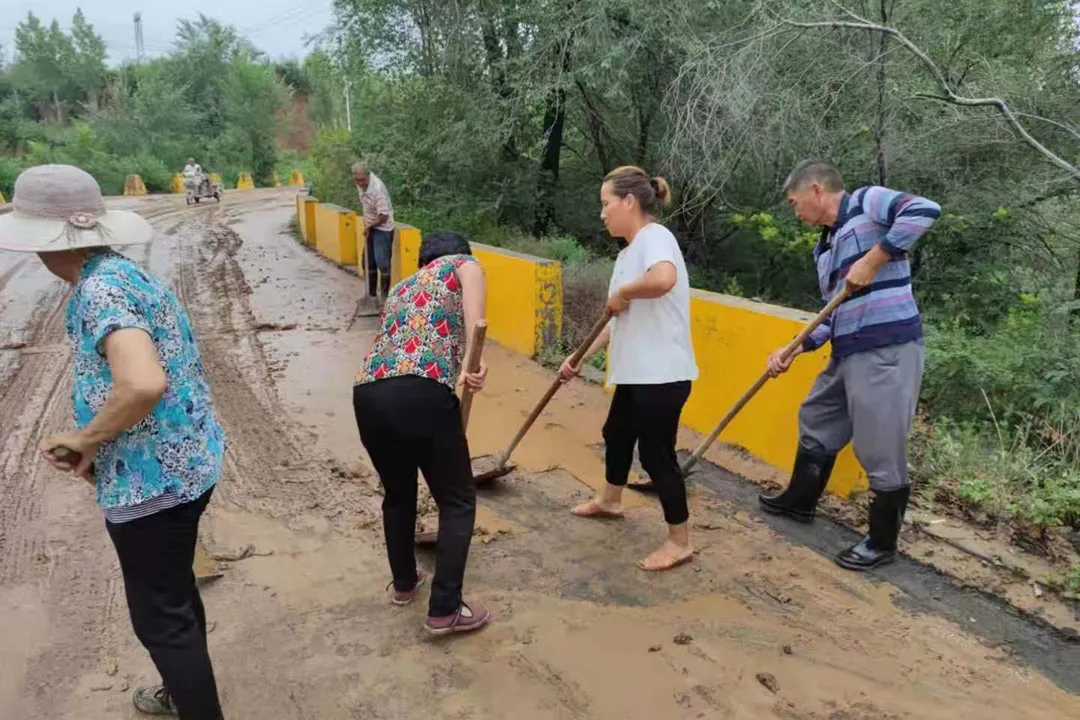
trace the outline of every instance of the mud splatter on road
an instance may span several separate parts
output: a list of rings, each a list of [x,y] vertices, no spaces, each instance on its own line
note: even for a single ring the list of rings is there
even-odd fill
[[[473,546],[466,594],[493,607],[498,621],[478,636],[433,643],[419,634],[424,602],[399,610],[388,605],[376,483],[365,467],[352,418],[350,381],[372,336],[374,319],[361,319],[348,329],[360,292],[359,281],[281,233],[294,205],[291,192],[267,190],[228,196],[221,206],[188,208],[172,196],[122,201],[150,217],[159,233],[153,245],[132,254],[175,288],[192,315],[221,416],[230,438],[228,466],[203,527],[210,550],[239,558],[203,592],[214,630],[209,639],[228,717],[397,720],[434,719],[781,718],[788,720],[881,720],[885,718],[1076,718],[1080,701],[1004,647],[991,647],[958,622],[896,605],[897,585],[850,575],[795,538],[779,537],[719,485],[694,488],[692,509],[700,551],[694,563],[662,576],[643,574],[632,565],[660,536],[661,516],[649,499],[640,497],[624,522],[591,522],[571,517],[566,509],[603,477],[595,449],[606,398],[599,388],[567,387],[519,452],[522,469],[482,496],[482,511],[498,531]],[[131,635],[116,561],[88,488],[52,473],[35,455],[37,439],[70,423],[69,358],[62,325],[66,290],[32,259],[0,253],[0,349],[0,479],[0,718],[133,718],[129,688],[155,679],[149,660]],[[476,400],[470,436],[475,454],[498,451],[551,377],[545,371],[498,348],[490,349],[491,391]]]

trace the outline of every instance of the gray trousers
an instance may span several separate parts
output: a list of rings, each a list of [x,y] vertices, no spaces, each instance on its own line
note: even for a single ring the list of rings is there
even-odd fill
[[[909,484],[907,468],[907,438],[914,419],[924,367],[924,349],[921,341],[863,351],[843,358],[832,358],[824,371],[819,375],[799,411],[800,442],[807,450],[835,454],[852,440],[856,457],[867,473],[871,488],[876,491],[894,490]]]

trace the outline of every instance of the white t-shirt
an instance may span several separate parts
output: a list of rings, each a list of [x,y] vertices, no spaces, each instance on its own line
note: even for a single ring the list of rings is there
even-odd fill
[[[664,296],[653,299],[634,299],[622,314],[613,319],[611,339],[608,350],[608,385],[655,384],[697,380],[698,374],[690,333],[690,292],[688,275],[683,257],[673,234],[663,225],[651,223],[640,230],[631,243],[618,254],[609,288],[609,295],[620,287],[642,277],[648,269],[660,262],[670,262],[676,267],[676,285]]]

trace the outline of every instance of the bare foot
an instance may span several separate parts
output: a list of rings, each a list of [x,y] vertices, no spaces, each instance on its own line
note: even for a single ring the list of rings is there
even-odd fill
[[[585,518],[621,519],[624,515],[621,503],[617,504],[607,504],[597,498],[574,507],[571,511],[574,515]]]
[[[689,561],[694,555],[693,545],[680,546],[668,540],[659,548],[642,560],[637,563],[641,569],[652,572],[657,572],[672,569]]]

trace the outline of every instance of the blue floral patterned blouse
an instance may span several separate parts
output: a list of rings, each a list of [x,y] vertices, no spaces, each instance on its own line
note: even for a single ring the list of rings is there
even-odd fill
[[[104,352],[104,338],[116,329],[139,328],[151,336],[167,378],[167,391],[147,417],[115,439],[102,444],[93,465],[99,505],[105,509],[135,506],[170,492],[184,502],[197,499],[215,484],[220,474],[226,442],[211,402],[210,392],[188,317],[175,295],[131,260],[113,251],[102,251],[88,258],[67,307],[67,331],[73,346],[74,372],[73,398],[75,426],[85,428],[105,403],[112,385],[112,376]]]

